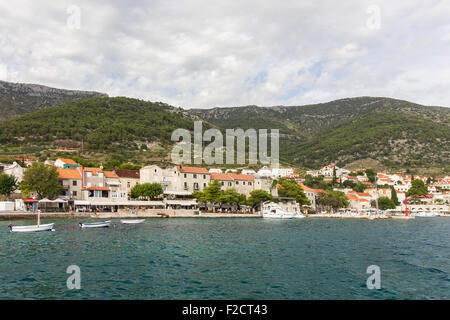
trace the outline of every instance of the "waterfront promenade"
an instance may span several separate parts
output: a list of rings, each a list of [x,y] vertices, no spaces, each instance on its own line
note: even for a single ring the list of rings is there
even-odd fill
[[[126,212],[96,212],[98,213],[90,212],[71,212],[73,213],[63,212],[41,213],[41,219],[113,219],[120,218],[124,219],[129,218],[262,218],[261,213],[218,213],[207,212],[196,213],[199,211],[187,210],[147,210],[145,211],[138,211],[134,213]],[[0,221],[17,220],[35,220],[38,215],[28,212],[0,212]],[[345,219],[369,219],[369,215],[352,215],[330,214],[324,214],[313,214],[305,215],[306,218],[322,218]],[[378,216],[374,219],[393,220],[409,220],[414,219],[414,217],[408,216]],[[450,217],[450,215],[439,215],[442,217]]]

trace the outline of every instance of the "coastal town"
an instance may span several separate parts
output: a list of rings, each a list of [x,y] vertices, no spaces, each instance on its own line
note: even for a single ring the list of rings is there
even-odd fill
[[[17,213],[34,212],[38,210],[51,213],[104,214],[115,215],[146,214],[150,216],[193,216],[203,214],[217,215],[232,214],[246,217],[259,214],[260,207],[248,202],[257,190],[263,191],[286,210],[305,214],[309,216],[349,214],[356,216],[365,215],[373,209],[383,208],[383,201],[390,201],[395,204],[389,207],[390,211],[404,216],[408,211],[412,214],[437,215],[447,216],[450,210],[450,176],[439,178],[383,173],[375,173],[370,169],[363,168],[352,171],[330,164],[318,170],[310,170],[301,174],[292,168],[276,168],[262,167],[257,171],[250,169],[230,169],[208,168],[182,165],[162,168],[157,165],[147,165],[138,170],[124,169],[103,170],[103,168],[85,167],[71,159],[59,158],[55,160],[47,159],[44,164],[47,168],[56,168],[61,193],[51,198],[40,198],[34,191],[27,194],[18,188],[8,196],[4,195],[0,205],[0,212]],[[229,190],[240,197],[240,201],[202,201],[199,197],[213,182],[219,185],[222,192]],[[36,162],[28,159],[22,163],[0,164],[0,174],[13,176],[19,187],[28,169]],[[162,191],[151,197],[133,196],[133,189],[140,185],[148,184],[159,185]],[[295,196],[286,196],[282,181],[287,181],[301,187],[306,199],[298,202]],[[413,186],[415,180],[427,187],[424,194],[407,196]],[[332,194],[340,194],[344,200],[342,205],[325,202]],[[332,189],[316,188],[313,184],[331,186]]]

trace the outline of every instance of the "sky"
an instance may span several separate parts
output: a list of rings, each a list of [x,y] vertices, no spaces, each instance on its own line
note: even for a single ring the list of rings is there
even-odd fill
[[[404,0],[288,1],[249,0],[229,1],[199,0],[116,1],[106,0],[87,1],[73,0],[8,1],[2,0],[0,4],[0,80],[41,84],[59,88],[99,91],[112,96],[125,96],[166,103],[185,108],[205,108],[250,105],[272,106],[277,105],[300,105],[324,102],[342,98],[362,96],[380,96],[401,99],[427,105],[450,106],[450,0]]]

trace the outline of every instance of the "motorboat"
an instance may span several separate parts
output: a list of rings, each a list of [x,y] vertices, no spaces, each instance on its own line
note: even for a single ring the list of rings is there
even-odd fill
[[[128,219],[124,220],[121,220],[121,223],[124,224],[139,224],[144,222],[146,220],[144,219]]]
[[[431,212],[429,211],[427,212],[414,212],[410,215],[417,217],[435,217],[439,215],[435,212]]]
[[[270,203],[264,203],[263,206],[262,214],[263,218],[280,219],[290,219],[294,218],[295,214],[291,212],[288,212],[281,207],[281,206],[276,203],[272,202],[268,202]]]
[[[299,219],[302,218],[306,218],[306,216],[301,213],[298,213],[294,214],[293,218]]]
[[[111,223],[111,221],[102,221],[104,222],[86,223],[79,223],[79,226],[82,228],[100,228],[109,227]]]

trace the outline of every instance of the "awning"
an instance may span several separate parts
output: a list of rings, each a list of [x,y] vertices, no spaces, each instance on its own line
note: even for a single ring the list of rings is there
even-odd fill
[[[78,205],[90,205],[89,201],[78,200],[74,200],[74,204],[75,206]]]
[[[23,199],[23,200],[25,203],[38,202],[38,200],[36,199]]]
[[[164,194],[169,195],[191,195],[192,193],[188,191],[173,191],[168,190],[164,191]]]
[[[171,205],[191,206],[193,206],[197,205],[197,202],[192,200],[166,200],[166,204]]]
[[[46,198],[45,198],[41,200],[39,200],[39,203],[50,203],[54,202]]]

